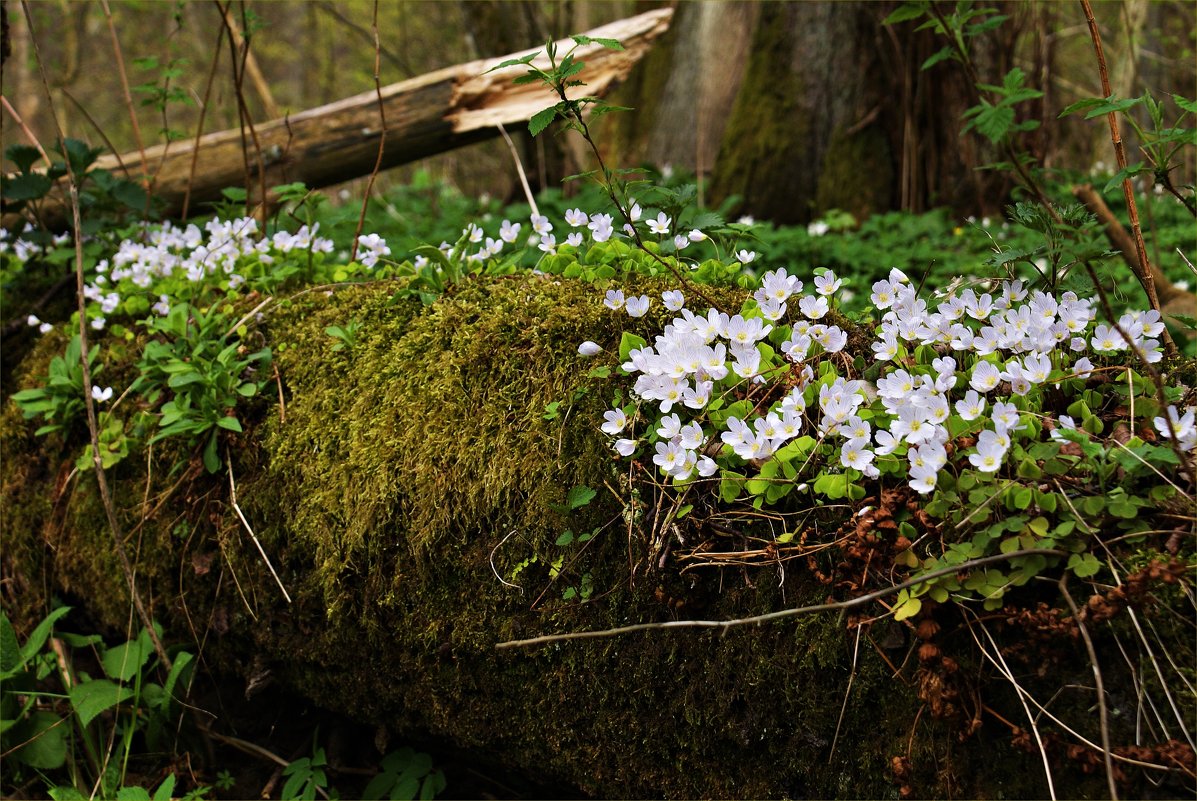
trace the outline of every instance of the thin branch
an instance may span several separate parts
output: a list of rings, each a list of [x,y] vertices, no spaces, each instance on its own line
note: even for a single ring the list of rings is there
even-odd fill
[[[639,631],[662,629],[703,628],[725,631],[736,626],[765,623],[816,612],[847,610],[860,606],[939,577],[1024,556],[1037,555],[1068,556],[1065,552],[1053,549],[1027,549],[972,560],[926,573],[898,584],[849,600],[788,609],[745,618],[726,620],[684,620],[637,624],[610,629],[567,633],[558,635],[545,635],[529,639],[500,642],[495,646],[498,650],[532,646],[568,640],[606,638]]]
[[[64,161],[68,182],[68,197],[72,213],[75,256],[76,295],[79,318],[82,384],[93,462],[102,502],[113,538],[115,552],[139,618],[149,636],[162,667],[169,672],[172,662],[153,625],[153,621],[137,589],[135,574],[128,556],[110,492],[100,450],[97,419],[89,361],[88,325],[84,285],[82,226],[78,193],[78,180],[68,157]],[[36,35],[28,0],[21,1],[29,30],[29,35],[48,102],[50,115],[60,141],[64,140],[64,134],[53,104],[53,99]]]
[[[511,154],[516,168],[519,179],[527,200],[531,208],[533,215],[539,216],[539,210],[527,179],[526,174],[516,148],[511,138],[506,131],[502,123],[498,123],[497,127]]]
[[[991,657],[972,629],[971,623],[965,618],[970,635],[984,656],[997,667],[1003,675],[1013,686],[1029,722],[1031,729],[1036,741],[1043,765],[1050,797],[1055,801],[1057,797],[1055,791],[1053,778],[1045,747],[1035,718],[1025,700],[1029,695],[1015,679],[1001,652],[993,637],[974,614],[974,618],[985,635],[993,645],[997,660]],[[993,710],[989,710],[991,714],[1002,719]]]
[[[226,461],[228,465],[228,471],[231,497],[230,501],[236,514],[247,531],[263,560],[280,589],[287,602],[292,604],[292,600],[278,574],[272,564],[264,549],[238,504],[231,456],[226,446]]]
[[[1161,309],[1144,243],[1131,181],[1128,175],[1122,182],[1123,192],[1127,205],[1138,261],[1137,276],[1145,291],[1152,309],[1157,312]],[[1104,96],[1108,98],[1112,93],[1099,31],[1089,0],[1080,0],[1090,32],[1097,60]],[[1118,123],[1116,112],[1111,111],[1107,116],[1118,168],[1123,171],[1128,165]],[[1165,342],[1170,355],[1177,355],[1177,347],[1165,329]]]
[[[28,139],[37,150],[48,167],[53,163],[36,136],[28,127],[15,108],[11,105],[6,96],[0,94],[0,103],[2,103],[4,110],[7,111]]]
[[[358,246],[374,184],[383,162],[387,131],[385,108],[381,90],[380,73],[381,44],[378,29],[378,0],[374,0],[372,22],[372,29],[374,45],[374,65],[373,78],[381,125],[376,162],[367,181],[360,213],[351,248],[350,263],[356,260]]]
[[[200,149],[200,142],[203,132],[206,114],[217,68],[219,56],[224,37],[218,31],[203,98],[200,108],[194,143],[192,147],[192,157],[182,206],[181,219],[185,221],[188,217],[192,187],[197,166]]]
[[[1096,687],[1103,755],[1111,801],[1118,801],[1117,787],[1115,782],[1109,731],[1108,710],[1105,698],[1104,684],[1095,649],[1087,627],[1081,617],[1077,606],[1067,588],[1068,573],[1064,573],[1058,584],[1059,589],[1070,609],[1086,647],[1094,676]],[[1083,3],[1087,6],[1086,0],[1082,0]]]
[[[143,174],[142,178],[143,186],[146,186],[147,176],[144,171],[148,168],[145,148],[141,133],[138,119],[132,98],[122,52],[108,0],[100,0],[109,31],[118,74],[121,84],[123,97],[130,119],[135,142],[141,157]]]

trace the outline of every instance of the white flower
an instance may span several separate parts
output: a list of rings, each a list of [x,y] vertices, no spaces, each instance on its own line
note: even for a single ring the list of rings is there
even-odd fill
[[[815,277],[814,282],[818,293],[825,296],[829,296],[835,293],[840,287],[842,283],[831,270],[826,270],[824,273]]]
[[[810,223],[807,227],[808,236],[819,237],[825,235],[830,229],[829,225],[825,222],[820,220]]]
[[[102,388],[97,385],[93,385],[91,389],[91,394],[93,399],[98,402],[105,402],[112,398],[113,390],[111,387]]]
[[[49,323],[44,322],[39,325],[38,329],[41,334],[45,334],[52,330],[53,330],[53,325]]]
[[[828,299],[824,296],[815,297],[811,296],[803,296],[799,302],[799,306],[801,313],[810,319],[820,319],[828,312],[829,307]]]
[[[1006,451],[994,443],[982,440],[977,443],[976,453],[969,455],[969,462],[981,472],[995,473],[1000,468]]]
[[[698,242],[708,239],[707,235],[698,229],[693,229],[687,234],[687,238],[692,242]]]
[[[578,355],[585,357],[591,357],[596,355],[604,349],[596,343],[588,340],[582,343],[578,348]]]
[[[613,445],[614,450],[620,455],[626,457],[631,456],[637,448],[638,440],[624,438],[616,441]]]
[[[626,310],[631,317],[641,317],[645,315],[649,309],[651,303],[650,298],[645,294],[640,296],[627,299],[625,305]]]
[[[607,214],[595,214],[590,217],[590,221],[587,226],[592,232],[593,239],[597,242],[605,242],[610,238],[613,232],[613,221],[611,215]]]
[[[534,231],[539,235],[544,236],[553,230],[552,224],[546,216],[535,214],[531,215],[531,224]]]
[[[41,320],[35,315],[31,314],[27,317],[27,325],[32,327],[33,326],[37,326],[41,324]]]
[[[970,389],[965,395],[964,399],[956,402],[955,407],[957,412],[961,418],[967,421],[975,420],[983,414],[986,404],[985,398],[981,396],[974,390]]]
[[[586,225],[589,220],[588,215],[579,208],[570,209],[565,212],[565,221],[572,227],[578,227]]]
[[[511,221],[504,219],[500,231],[500,238],[505,242],[510,244],[515,242],[521,228],[521,224],[517,222],[513,224]]]
[[[991,363],[986,361],[980,361],[975,365],[970,381],[970,386],[979,392],[985,393],[995,388],[1001,379],[1001,371]]]
[[[655,220],[648,220],[647,225],[651,232],[658,235],[665,235],[669,233],[669,227],[671,220],[666,216],[664,212],[660,212]]]
[[[912,489],[921,494],[927,494],[934,490],[937,482],[938,474],[938,469],[928,465],[910,467],[908,472],[909,478],[908,484]]]
[[[623,431],[627,422],[626,416],[622,409],[618,408],[604,412],[604,417],[605,421],[601,427],[602,431],[607,434],[613,436]]]
[[[607,290],[604,301],[604,305],[611,310],[618,310],[624,307],[625,303],[625,299],[623,291],[618,289]]]
[[[1174,431],[1176,441],[1183,450],[1190,451],[1197,449],[1197,411],[1192,407],[1188,407],[1182,416],[1175,405],[1169,405],[1166,411],[1167,417],[1155,417],[1152,422],[1160,436],[1167,439],[1172,439]]]
[[[689,246],[690,240],[684,235],[678,234],[673,239],[675,249],[680,251]]]
[[[745,249],[741,249],[735,253],[735,258],[743,265],[750,263],[756,259],[757,255],[754,251],[750,251]]]
[[[867,436],[851,438],[842,446],[841,455],[841,464],[846,467],[858,470],[862,470],[874,460],[875,454],[867,446],[871,443]]]
[[[683,307],[685,302],[683,293],[678,290],[666,290],[662,295],[662,300],[667,310],[674,312],[679,311]]]

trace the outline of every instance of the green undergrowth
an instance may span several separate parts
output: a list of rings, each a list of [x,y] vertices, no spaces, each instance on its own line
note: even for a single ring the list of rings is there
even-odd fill
[[[283,392],[269,385],[243,414],[245,433],[229,440],[238,503],[293,598],[288,605],[233,509],[227,470],[209,475],[196,454],[164,443],[130,454],[109,475],[143,593],[170,639],[203,642],[207,663],[241,673],[266,669],[319,704],[406,734],[426,733],[596,795],[632,797],[896,797],[903,781],[923,796],[1043,797],[1047,792],[1038,754],[1011,747],[1012,732],[976,706],[974,690],[1010,721],[1023,721],[1018,700],[971,648],[968,630],[949,606],[923,613],[943,626],[933,641],[959,663],[954,673],[919,660],[920,640],[906,624],[882,623],[857,635],[848,617],[825,613],[726,633],[653,632],[518,651],[495,651],[496,642],[535,635],[685,618],[729,619],[842,597],[841,589],[818,581],[809,567],[834,570],[830,554],[776,568],[658,569],[620,515],[625,476],[595,424],[617,385],[600,368],[613,366],[623,322],[604,309],[592,285],[542,275],[464,281],[428,307],[394,298],[393,282],[311,291],[267,308],[260,329],[273,350]],[[6,570],[21,576],[30,608],[52,593],[84,598],[103,625],[123,626],[130,607],[92,478],[70,473],[83,440],[79,431],[37,439],[11,402],[0,417]],[[1023,644],[1019,678],[1043,700],[1064,686],[1092,681],[1082,646],[1064,634],[1046,644],[994,622],[1004,646]],[[1050,750],[1057,792],[1080,799],[1104,793],[1104,776],[1069,758],[1062,741]],[[1116,709],[1115,744],[1133,740],[1135,688],[1113,656],[1104,662]],[[1181,664],[1194,662],[1179,595],[1151,618]],[[1051,709],[1098,739],[1089,694],[1064,690]],[[46,338],[24,364],[21,382],[32,383],[64,343]],[[1131,641],[1124,617],[1094,632],[1104,655]],[[599,533],[567,563],[556,541],[564,529]],[[562,586],[586,572],[594,591],[590,602],[563,600]],[[1030,586],[1011,594],[1010,603],[1030,607],[1055,592]],[[593,502],[569,511],[568,493],[582,484],[596,490]],[[576,344],[589,338],[606,349],[590,362],[579,359]],[[358,321],[352,343],[325,333]],[[641,278],[631,288],[658,294],[666,284]],[[909,758],[909,776],[895,781],[893,758]],[[113,352],[108,370],[129,371]],[[981,728],[961,737],[975,713]]]

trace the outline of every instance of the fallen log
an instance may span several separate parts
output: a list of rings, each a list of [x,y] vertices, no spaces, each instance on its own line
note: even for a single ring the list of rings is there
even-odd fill
[[[189,189],[189,208],[218,199],[226,187],[247,186],[252,192],[264,182],[267,188],[296,181],[316,189],[369,174],[375,167],[381,137],[385,137],[381,165],[384,170],[499,135],[497,126],[521,123],[553,102],[553,96],[539,84],[514,85],[512,79],[522,73],[520,66],[492,71],[500,62],[540,51],[542,55],[532,63],[548,69],[543,47],[499,57],[467,62],[321,106],[254,126],[256,145],[248,130],[233,129],[146,149],[144,156],[137,152],[101,157],[96,167],[152,177],[152,193],[164,203],[163,214],[168,217],[180,215]],[[587,31],[589,37],[618,39],[625,49],[618,52],[593,43],[579,47],[575,56],[587,65],[579,77],[587,83],[574,91],[601,97],[619,84],[669,26],[673,10],[664,7]],[[61,198],[44,206],[43,219],[49,226],[62,225],[64,210]],[[193,156],[198,148],[198,164],[192,177]],[[566,50],[573,42],[565,39],[557,44]]]
[[[896,797],[1007,797],[1047,797],[1040,753],[1028,742],[1020,699],[973,649],[968,631],[946,604],[918,627],[890,621],[883,606],[860,607],[861,619],[825,613],[725,632],[659,631],[516,651],[495,649],[499,643],[545,633],[603,629],[634,622],[736,618],[845,597],[845,588],[820,580],[838,559],[814,549],[808,560],[694,568],[657,556],[633,525],[652,514],[647,495],[631,511],[626,475],[597,426],[618,381],[585,374],[596,363],[613,369],[624,320],[604,310],[592,285],[550,277],[514,276],[458,284],[432,307],[390,302],[394,285],[354,286],[270,306],[255,333],[275,349],[282,389],[262,394],[231,449],[240,513],[232,506],[230,476],[170,467],[195,455],[167,440],[132,454],[109,473],[118,509],[136,554],[139,586],[172,643],[203,649],[205,663],[258,682],[268,675],[317,703],[409,738],[430,735],[498,763],[604,798]],[[71,470],[87,434],[41,439],[10,403],[0,416],[0,501],[5,511],[4,585],[6,609],[58,594],[118,631],[128,620],[128,599],[91,474]],[[1092,669],[1061,621],[1041,614],[1043,628],[1005,627],[1001,611],[985,624],[1018,674],[1019,687],[1096,741],[1089,693],[1059,689],[1083,686]],[[1094,797],[1106,786],[1094,753],[1053,727],[1050,768],[1060,797]],[[1115,655],[1102,664],[1111,697],[1121,706],[1112,735],[1116,744],[1135,742],[1135,677]],[[23,388],[38,380],[66,340],[54,332],[43,339],[16,381]],[[1182,664],[1191,664],[1192,642],[1183,613],[1154,616]],[[1185,793],[1182,773],[1127,777],[1127,797],[1147,793],[1146,779],[1168,781],[1160,795]],[[355,346],[335,353],[324,328],[352,318],[362,323]],[[294,603],[288,603],[247,534],[241,513],[259,538]],[[590,504],[568,512],[566,494],[581,483],[599,491]],[[585,338],[604,345],[606,353],[580,368],[576,347]],[[557,544],[564,529],[599,532],[583,547]],[[726,543],[725,534],[683,526],[688,542]],[[568,411],[546,420],[545,404],[570,398]],[[1107,627],[1094,628],[1104,653],[1117,653]],[[657,295],[667,284],[640,279],[633,290]],[[1036,672],[1048,640],[1055,642],[1050,669]],[[593,591],[585,603],[564,590],[588,585]]]

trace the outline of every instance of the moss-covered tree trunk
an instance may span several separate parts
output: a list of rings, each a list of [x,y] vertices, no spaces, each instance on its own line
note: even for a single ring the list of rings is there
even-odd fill
[[[1044,797],[1047,791],[1039,754],[1011,746],[1010,721],[1023,721],[1019,700],[970,647],[969,630],[946,609],[926,631],[882,622],[858,629],[864,618],[813,615],[727,633],[655,632],[514,651],[494,648],[502,641],[541,634],[683,618],[733,618],[844,596],[830,550],[781,565],[690,569],[651,550],[630,510],[626,468],[614,461],[597,426],[620,378],[589,375],[595,364],[613,366],[623,321],[603,308],[590,285],[545,277],[515,276],[458,285],[432,307],[392,302],[393,285],[361,286],[303,295],[270,310],[256,333],[275,350],[281,385],[241,416],[247,431],[229,442],[238,500],[294,601],[286,603],[230,503],[228,474],[207,475],[193,450],[166,442],[131,454],[109,476],[144,593],[171,642],[204,642],[205,663],[248,675],[268,672],[317,703],[411,736],[429,733],[501,763],[605,797],[896,797],[901,786],[926,797]],[[11,402],[0,417],[5,587],[5,609],[36,606],[55,593],[111,627],[124,627],[129,605],[91,473],[71,470],[86,438],[80,429],[39,440]],[[1094,741],[1098,739],[1087,693],[1060,689],[1091,679],[1085,654],[1065,626],[1052,634],[989,622],[1025,686]],[[1090,797],[1105,790],[1099,762],[1067,756],[1075,742],[1061,734],[1048,755],[1060,797]],[[1133,742],[1134,687],[1118,661],[1103,665],[1116,704],[1115,743]],[[1192,664],[1183,615],[1154,619],[1179,661]],[[23,386],[38,380],[64,341],[51,333],[26,363]],[[362,323],[355,345],[335,352],[324,328],[354,319]],[[579,483],[599,491],[590,505],[568,513],[561,504]],[[134,369],[111,350],[105,380],[128,383]],[[575,348],[585,338],[604,345],[607,355],[581,363]],[[585,547],[558,544],[565,529],[598,533]],[[657,294],[665,284],[643,280],[630,288]],[[565,590],[590,586],[585,603]],[[1110,628],[1096,633],[1110,654]]]

